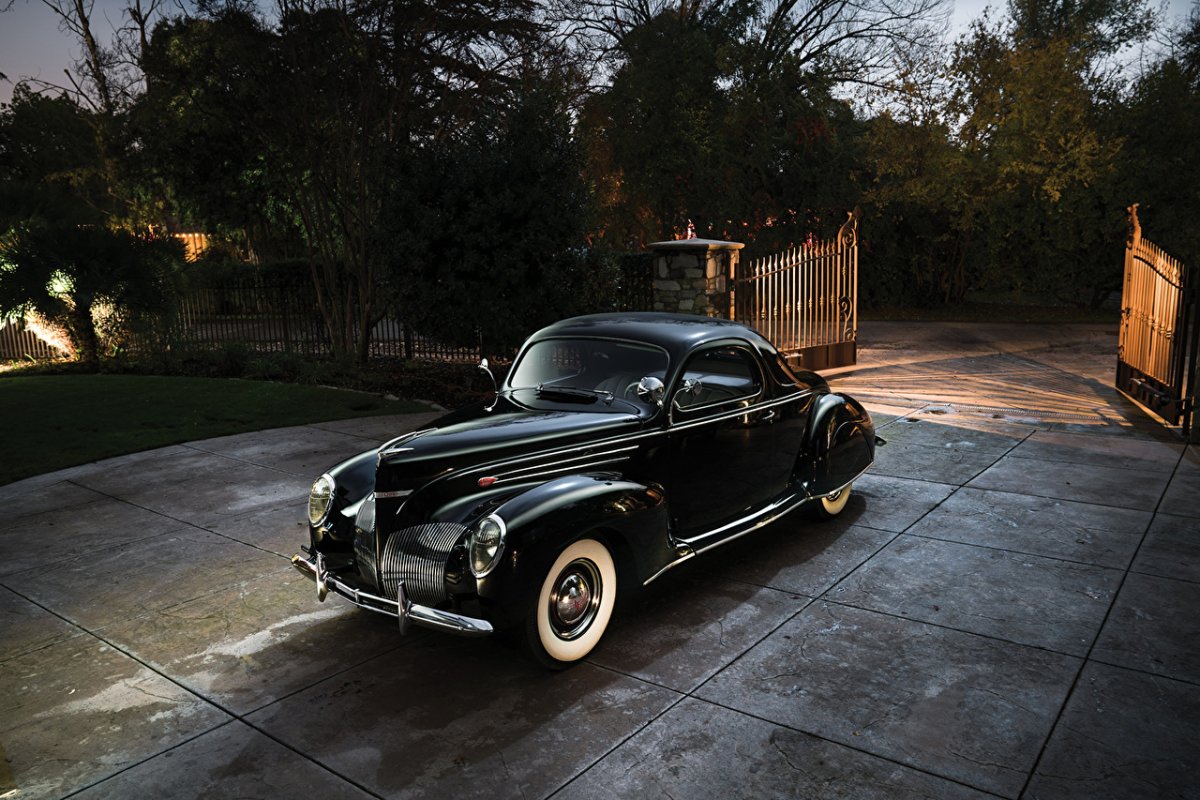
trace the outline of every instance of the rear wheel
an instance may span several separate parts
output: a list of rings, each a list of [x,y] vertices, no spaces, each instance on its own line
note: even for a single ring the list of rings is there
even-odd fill
[[[617,578],[613,559],[607,547],[597,540],[585,538],[568,545],[558,556],[546,573],[526,622],[526,644],[535,658],[550,668],[561,669],[585,657],[601,639],[611,618],[616,596]]]
[[[841,513],[847,505],[852,489],[852,483],[838,491],[820,498],[812,507],[814,516],[819,519],[831,519]]]

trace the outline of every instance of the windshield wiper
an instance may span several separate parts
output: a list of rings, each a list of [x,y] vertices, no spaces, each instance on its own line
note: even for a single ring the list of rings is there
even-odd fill
[[[604,400],[607,404],[611,404],[615,395],[609,391],[576,387],[556,386],[545,386],[539,383],[536,388],[538,395],[555,395],[573,398],[594,398],[598,397]]]

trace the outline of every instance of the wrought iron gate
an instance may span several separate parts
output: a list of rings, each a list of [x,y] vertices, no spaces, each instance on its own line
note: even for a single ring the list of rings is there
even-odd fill
[[[1200,322],[1197,318],[1197,277],[1194,271],[1142,237],[1136,204],[1129,209],[1133,230],[1126,247],[1116,382],[1117,388],[1143,404],[1173,425],[1182,423],[1185,437],[1193,433],[1197,383],[1197,353],[1200,342]]]
[[[734,276],[731,309],[733,318],[756,329],[775,345],[794,367],[815,370],[856,364],[857,306],[857,230],[859,214],[856,208],[833,239],[803,244],[780,253],[739,263]]]

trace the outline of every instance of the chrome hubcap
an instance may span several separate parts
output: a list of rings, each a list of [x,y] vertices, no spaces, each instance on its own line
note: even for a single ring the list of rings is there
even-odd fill
[[[550,597],[550,620],[556,634],[563,639],[572,639],[583,633],[595,617],[599,604],[601,592],[601,583],[598,569],[589,561],[581,559],[567,565],[555,581],[555,587]]]
[[[568,625],[575,623],[583,616],[587,609],[591,594],[589,587],[578,574],[571,574],[564,579],[560,585],[556,607],[556,612],[561,622]]]

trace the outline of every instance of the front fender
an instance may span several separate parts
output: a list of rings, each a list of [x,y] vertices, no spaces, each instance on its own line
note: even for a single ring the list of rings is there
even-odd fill
[[[869,414],[861,404],[846,395],[828,394],[820,398],[814,405],[806,431],[797,472],[801,475],[810,496],[819,497],[841,488],[852,481],[873,463],[875,448],[874,426]]]
[[[372,449],[352,457],[330,468],[324,472],[334,479],[334,495],[330,511],[321,528],[310,527],[311,540],[314,547],[319,540],[326,539],[326,549],[338,549],[336,542],[345,550],[353,536],[353,518],[345,516],[344,511],[351,508],[374,489],[378,449]]]
[[[376,468],[379,449],[375,448],[361,453],[346,460],[327,470],[327,474],[334,478],[337,496],[343,506],[352,504],[363,498],[374,488]]]
[[[619,590],[635,587],[675,558],[668,531],[668,515],[662,489],[627,480],[614,473],[591,473],[561,477],[512,496],[493,511],[506,522],[507,536],[502,564],[492,573],[478,581],[478,593],[482,601],[503,615],[507,623],[515,622],[523,612],[530,593],[540,587],[546,571],[563,547],[586,534],[602,540],[612,553],[617,565]]]

